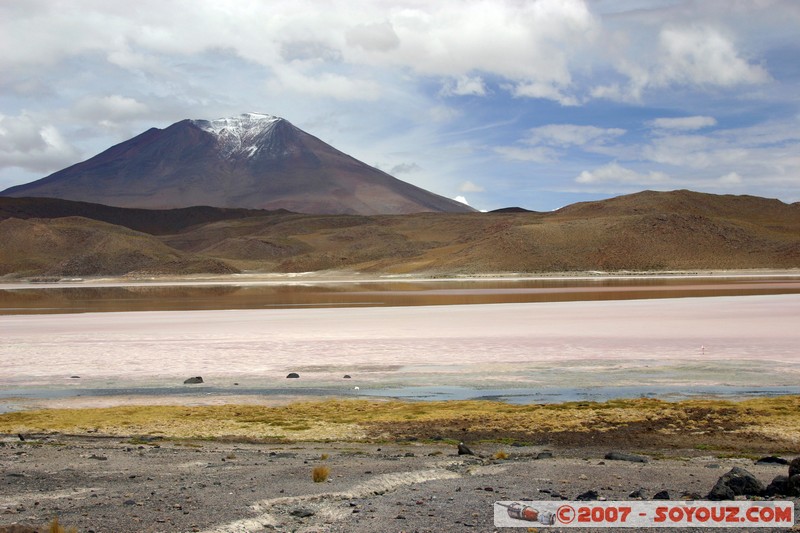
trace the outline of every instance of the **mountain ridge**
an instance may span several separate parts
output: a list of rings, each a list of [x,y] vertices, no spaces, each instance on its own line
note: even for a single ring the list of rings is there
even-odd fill
[[[116,208],[48,199],[0,198],[0,274],[12,277],[47,275],[121,275],[234,272],[301,272],[327,270],[348,270],[372,273],[442,275],[584,271],[702,270],[767,268],[800,269],[800,205],[751,196],[715,195],[686,191],[644,192],[604,200],[574,204],[554,212],[466,213],[424,213],[409,215],[308,215],[284,211],[228,210],[207,207],[162,211]],[[58,234],[57,247],[46,244],[41,235]],[[40,242],[38,248],[25,243]]]
[[[314,214],[400,214],[429,211],[440,212],[473,212],[473,208],[397,179],[338,150],[281,118],[262,114],[249,113],[235,117],[213,121],[185,119],[162,129],[152,128],[93,157],[30,183],[16,186],[0,192],[0,196],[57,198],[123,207],[163,209],[205,205],[228,208],[283,209]]]

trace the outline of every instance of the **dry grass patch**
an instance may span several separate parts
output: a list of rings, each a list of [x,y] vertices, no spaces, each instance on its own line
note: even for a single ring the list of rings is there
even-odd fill
[[[173,438],[274,439],[305,441],[331,441],[392,440],[411,437],[427,438],[469,434],[492,440],[564,433],[603,435],[628,430],[643,434],[671,436],[738,435],[743,442],[751,439],[775,442],[776,447],[800,444],[800,395],[739,401],[699,400],[672,402],[649,399],[617,400],[602,402],[573,402],[545,405],[516,405],[487,401],[406,402],[351,399],[293,403],[285,406],[229,405],[193,407],[173,406],[135,406],[92,409],[56,409],[0,414],[0,434],[59,432],[71,434],[91,433],[122,436],[145,435]],[[693,447],[702,441],[697,440],[687,444]]]
[[[312,478],[315,483],[319,483],[324,482],[328,479],[329,473],[329,468],[326,466],[316,466],[312,471]]]

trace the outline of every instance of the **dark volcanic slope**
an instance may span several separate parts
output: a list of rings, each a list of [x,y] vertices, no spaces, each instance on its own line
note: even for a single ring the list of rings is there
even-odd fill
[[[0,194],[17,197],[27,196],[61,198],[116,206],[163,209],[203,205],[231,208],[282,209],[307,213],[397,214],[423,212],[472,212],[472,208],[398,180],[337,150],[282,119],[267,115],[248,114],[238,117],[213,121],[184,120],[162,130],[153,128],[94,157],[34,182],[10,188]]]
[[[69,204],[70,215],[115,217],[117,223],[142,230],[146,225],[141,219],[163,217],[157,227],[158,238],[117,226],[79,218],[22,221],[12,217],[0,223],[0,240],[4,245],[0,260],[0,273],[53,273],[52,265],[63,264],[66,259],[89,257],[82,228],[118,248],[92,247],[105,253],[103,261],[93,260],[81,275],[146,271],[155,273],[208,268],[210,272],[231,269],[271,272],[289,272],[342,269],[376,272],[458,274],[505,272],[655,270],[763,268],[800,268],[800,205],[749,196],[723,196],[680,191],[662,193],[650,191],[603,201],[576,204],[551,213],[426,213],[394,216],[322,215],[253,212],[203,211],[209,222],[199,221],[192,209],[163,212],[111,209],[89,204]],[[114,252],[129,258],[141,257],[120,252],[147,243],[146,257],[156,258],[143,267],[134,260],[127,271],[124,260],[113,262],[114,271],[109,270]],[[43,215],[49,209],[34,205],[52,200],[28,199],[28,210]],[[57,247],[42,237],[58,230]]]
[[[272,211],[262,210],[217,208],[205,206],[199,206],[176,209],[154,210],[130,208],[122,208],[84,202],[80,202],[51,198],[26,198],[0,197],[0,220],[11,218],[27,219],[32,218],[56,218],[78,216],[126,227],[134,230],[156,235],[175,233],[191,226],[225,220],[284,214],[289,212],[284,210]]]

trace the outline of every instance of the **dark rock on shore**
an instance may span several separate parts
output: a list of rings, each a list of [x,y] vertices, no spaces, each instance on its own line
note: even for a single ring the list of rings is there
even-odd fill
[[[768,457],[763,457],[757,460],[755,464],[771,464],[788,465],[789,461],[785,459],[779,457],[773,456],[766,456]]]
[[[201,384],[205,382],[201,376],[195,376],[197,377],[192,377],[187,379],[182,383],[186,384]]]
[[[296,379],[300,377],[298,373],[292,372],[285,377],[288,379]]]
[[[641,456],[633,454],[622,452],[609,452],[603,457],[607,460],[630,461],[628,462],[648,463],[648,458]]]
[[[458,455],[475,455],[473,451],[462,442],[461,441],[458,445]]]
[[[793,459],[789,464],[789,468],[788,475],[790,478],[796,475],[800,474],[800,457]]]
[[[731,500],[740,495],[751,496],[761,495],[765,489],[762,483],[752,474],[746,470],[739,467],[735,467],[719,478],[717,482],[706,497],[710,500]]]

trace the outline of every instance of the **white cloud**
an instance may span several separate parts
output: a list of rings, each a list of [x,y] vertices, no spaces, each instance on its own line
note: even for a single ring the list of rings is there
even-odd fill
[[[706,86],[717,86],[728,87],[743,84],[752,84],[763,83],[769,80],[769,75],[762,66],[748,63],[739,53],[732,42],[716,28],[705,26],[699,27],[673,27],[662,29],[659,38],[659,45],[662,56],[654,77],[658,84],[667,85],[673,83]]]
[[[414,173],[423,169],[417,163],[401,163],[395,165],[390,169],[388,173],[392,175],[401,174]]]
[[[662,172],[652,171],[645,174],[620,166],[617,162],[613,162],[600,167],[592,171],[582,171],[575,179],[576,183],[587,184],[609,183],[624,184],[632,184],[646,186],[657,184],[664,184],[670,182],[670,177],[666,174]]]
[[[696,130],[716,125],[717,123],[715,118],[708,116],[692,116],[688,117],[668,118],[658,118],[649,122],[650,125],[658,129],[673,130]]]
[[[439,93],[444,96],[465,96],[469,95],[478,96],[486,96],[487,90],[482,77],[472,77],[464,75],[458,77],[454,80],[447,81]]]
[[[476,184],[468,180],[464,182],[459,186],[459,192],[483,192],[485,191],[484,187]]]
[[[104,125],[110,125],[117,122],[135,118],[146,117],[149,113],[148,106],[132,98],[119,95],[111,95],[102,97],[88,96],[80,99],[75,106],[75,114],[85,120],[89,120],[98,122]]]
[[[79,158],[78,152],[53,125],[43,121],[39,121],[28,115],[24,114],[16,117],[9,117],[0,115],[0,166],[17,167],[32,171],[43,172],[73,163]]]
[[[717,180],[719,184],[724,185],[738,185],[743,183],[742,177],[736,172],[731,172],[723,176],[722,176]]]
[[[561,88],[554,83],[548,82],[523,82],[510,87],[512,94],[517,97],[523,97],[538,98],[554,100],[564,106],[575,106],[579,105],[579,101],[575,97],[564,94]]]
[[[304,72],[300,69],[288,67],[274,68],[277,75],[275,79],[268,81],[267,86],[270,91],[296,93],[325,98],[332,98],[336,100],[377,100],[381,95],[381,86],[376,81],[354,77],[332,72]]]
[[[359,24],[346,31],[346,41],[348,45],[358,47],[368,51],[385,52],[399,47],[400,41],[392,26],[387,20],[381,23]]]
[[[626,133],[625,129],[615,128],[603,128],[591,126],[568,124],[550,124],[529,130],[529,134],[524,142],[533,145],[546,145],[559,147],[576,146],[583,146],[592,143],[604,143],[614,139]]]

